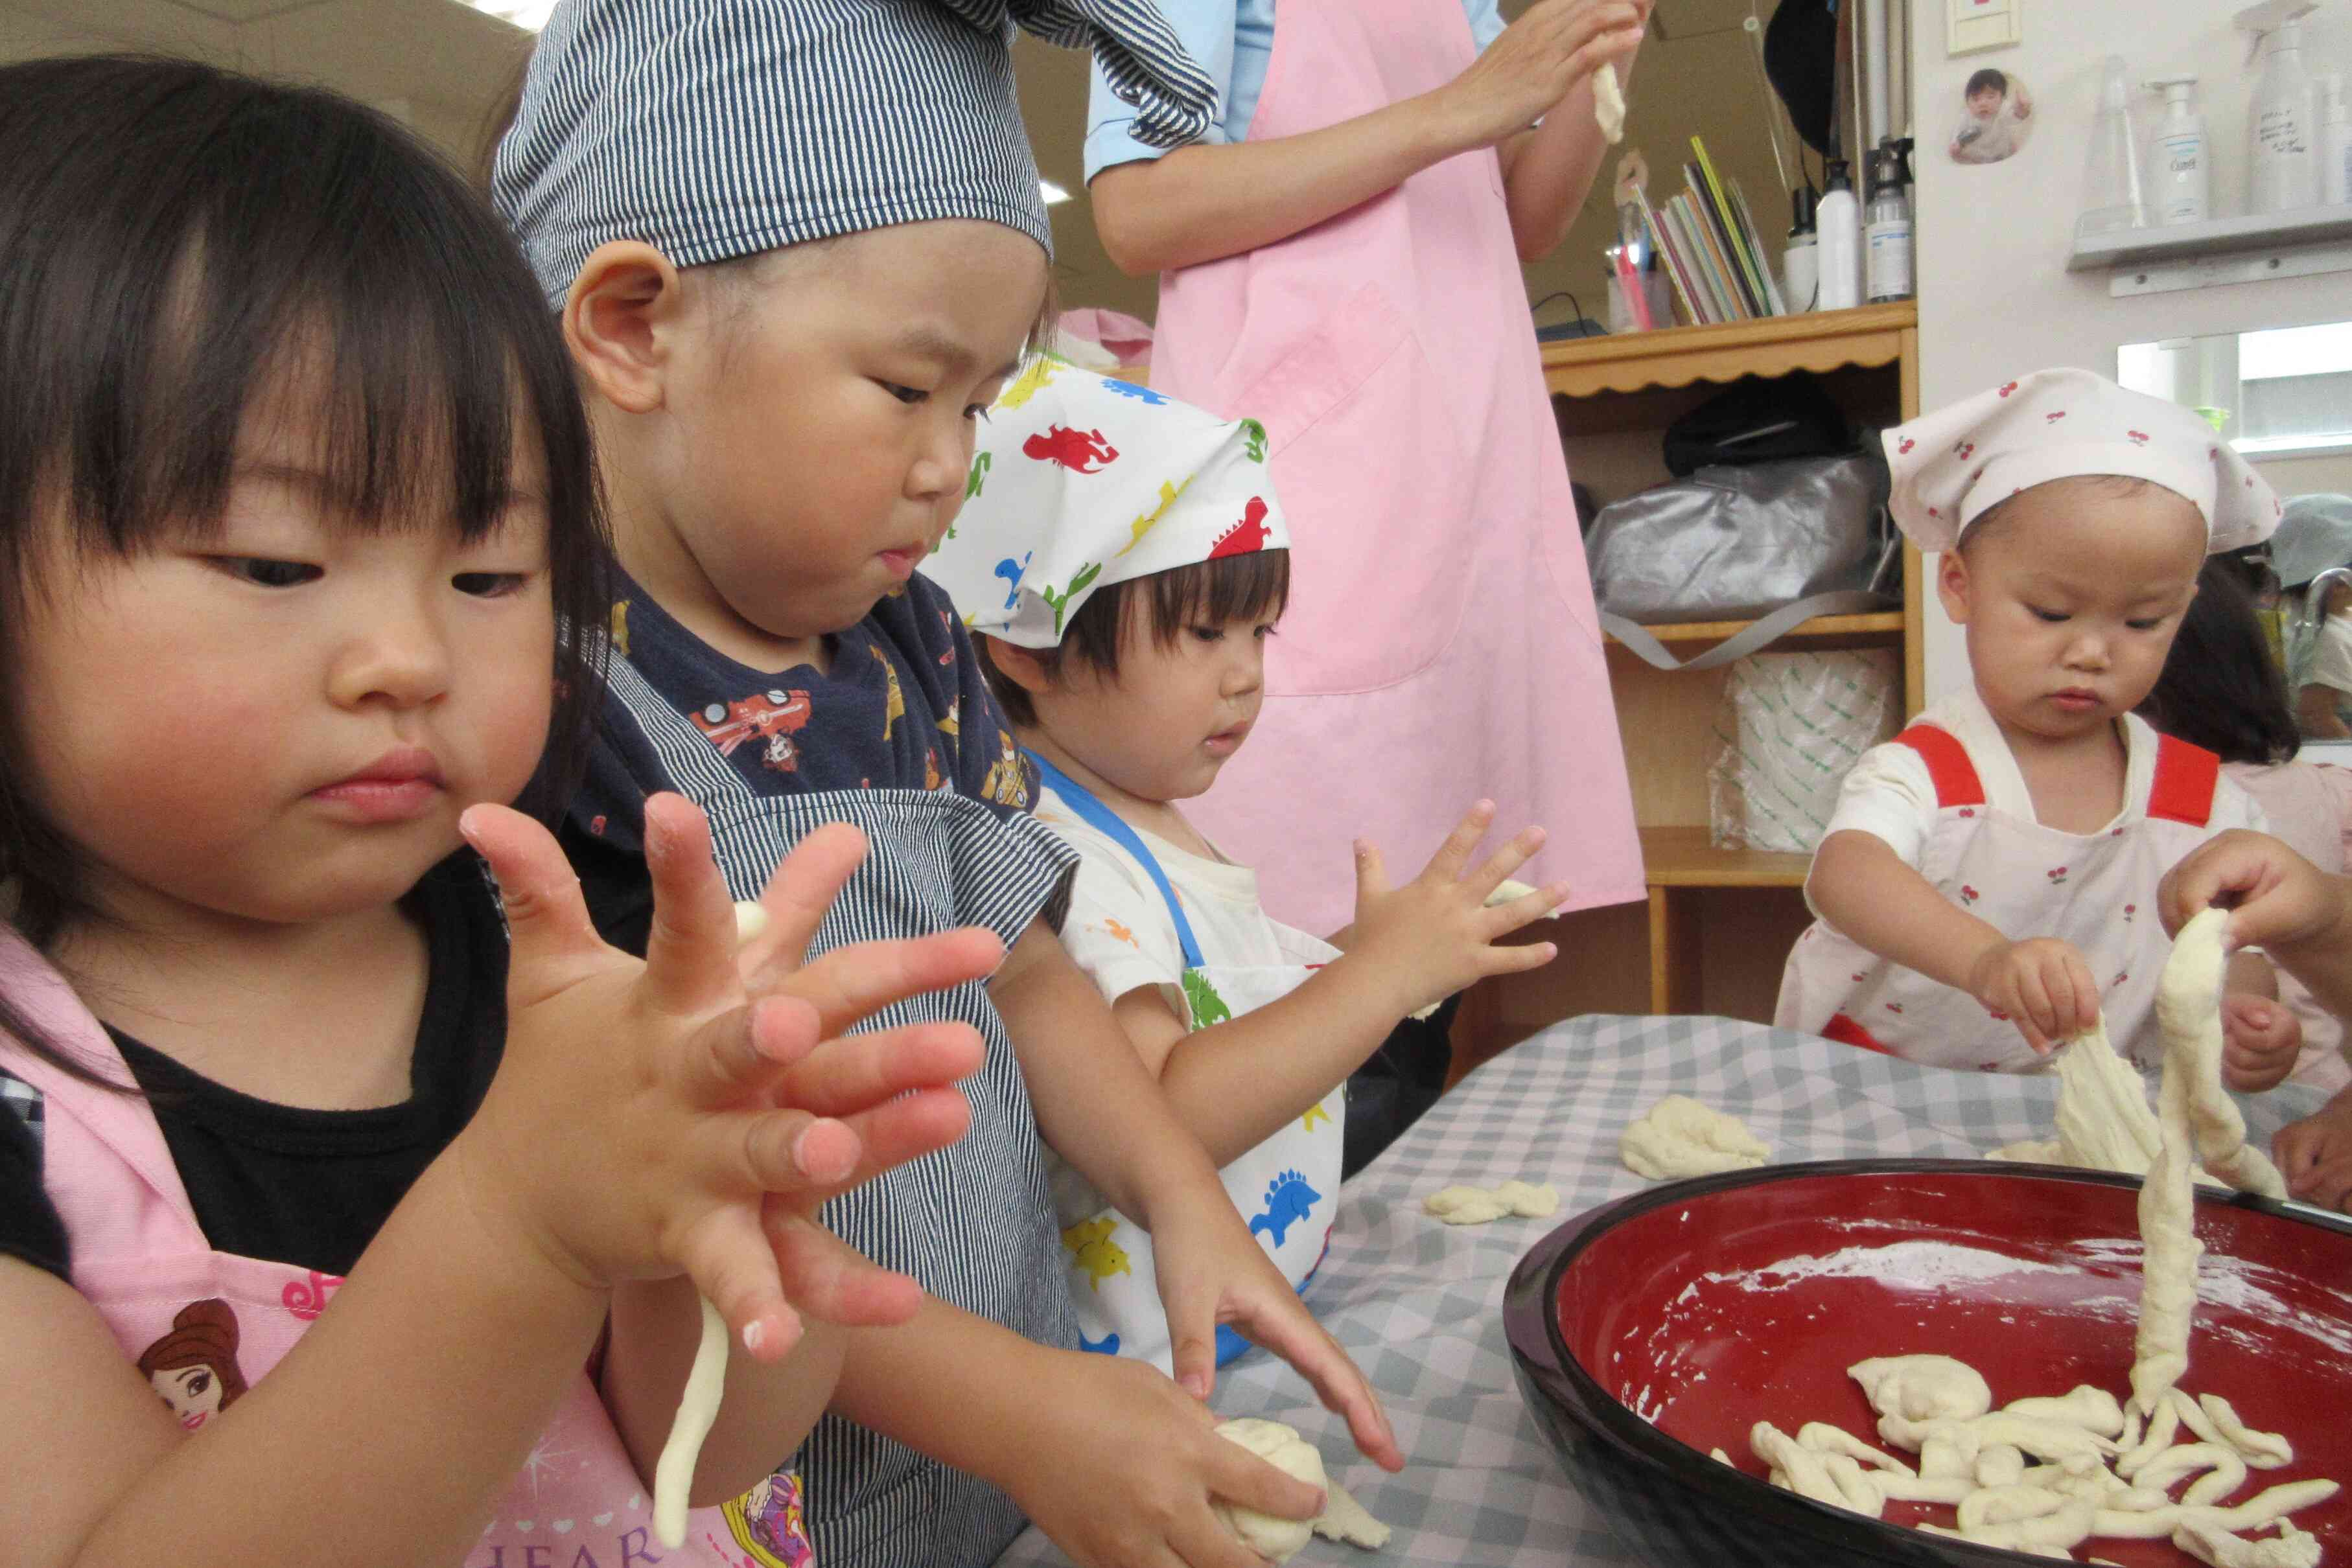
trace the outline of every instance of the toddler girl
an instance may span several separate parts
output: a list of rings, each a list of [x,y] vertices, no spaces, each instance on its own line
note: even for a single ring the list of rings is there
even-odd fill
[[[1391,889],[1375,847],[1358,841],[1356,920],[1329,943],[1271,920],[1260,905],[1256,873],[1232,862],[1190,825],[1178,803],[1203,793],[1251,734],[1264,695],[1264,653],[1289,588],[1289,540],[1256,421],[1225,422],[1151,391],[1040,358],[992,412],[979,457],[988,481],[926,569],[978,632],[990,679],[1045,778],[1036,814],[1082,854],[1063,937],[1118,1018],[1127,1040],[1221,1168],[1226,1190],[1290,1281],[1301,1286],[1320,1260],[1339,1197],[1347,1080],[1402,1019],[1481,977],[1549,962],[1552,944],[1494,945],[1556,905],[1565,888],[1528,894],[1490,910],[1485,901],[1542,842],[1530,828],[1473,871],[1470,860],[1493,809],[1475,808],[1418,880]],[[1056,1170],[1055,1198],[1074,1297],[1087,1346],[1168,1364],[1165,1311],[1150,1283],[1151,1239],[1074,1170]],[[1054,432],[1082,431],[1118,459],[1088,473],[1050,456]],[[1292,803],[1302,834],[1325,814],[1315,800]]]
[[[718,1509],[688,1517],[688,1546],[673,1557],[650,1543],[649,1476],[710,1295],[746,1344],[693,1489],[706,1506],[749,1489],[807,1427],[834,1385],[838,1334],[800,1328],[786,1296],[841,1322],[897,1321],[915,1310],[911,1285],[859,1266],[805,1218],[841,1184],[953,1139],[964,1113],[947,1083],[978,1063],[969,1033],[942,1030],[807,1054],[822,1019],[803,1000],[745,1005],[731,916],[699,818],[673,799],[654,808],[667,943],[643,966],[596,943],[551,836],[501,804],[576,762],[596,672],[559,628],[593,616],[602,559],[587,433],[561,340],[511,244],[456,174],[383,118],[326,94],[260,85],[191,63],[55,59],[0,70],[0,1311],[25,1371],[0,1392],[0,1495],[12,1563],[266,1563],[331,1555],[432,1568],[543,1561],[551,1520],[583,1559],[733,1563]],[[994,960],[994,946],[970,934],[887,956],[953,980]],[[837,965],[799,983],[871,1007],[897,984]],[[514,939],[511,974],[499,908],[464,835],[497,869]],[[805,867],[777,891],[806,898]]]
[[[2160,737],[2132,711],[2155,685],[2205,556],[2267,538],[2279,508],[2268,487],[2194,413],[2073,369],[2040,371],[1885,433],[1895,519],[1923,550],[1940,553],[1937,588],[1947,612],[1966,629],[1971,683],[1856,764],[1814,860],[1806,892],[1819,920],[1799,940],[1785,971],[1775,1023],[1945,1066],[2029,1070],[2053,1044],[2105,1020],[2115,1047],[2153,1061],[2152,1000],[2167,943],[2149,913],[2162,872],[2215,831],[2262,823],[2258,810],[2206,751]],[[2293,1014],[2271,999],[2273,978],[2257,956],[2234,959],[2225,1008],[2237,1087],[2268,1087],[2291,1068],[2299,1040]]]

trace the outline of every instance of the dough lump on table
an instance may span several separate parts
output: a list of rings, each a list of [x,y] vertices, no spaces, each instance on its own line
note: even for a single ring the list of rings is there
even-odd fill
[[[1217,1434],[1246,1449],[1291,1476],[1320,1489],[1328,1489],[1328,1479],[1318,1451],[1286,1425],[1262,1419],[1243,1418],[1225,1422],[1216,1427]],[[1313,1534],[1311,1521],[1270,1515],[1219,1499],[1213,1501],[1213,1510],[1247,1546],[1276,1563],[1286,1562],[1307,1545]]]
[[[1391,1531],[1327,1474],[1318,1451],[1288,1425],[1264,1419],[1242,1418],[1221,1423],[1215,1432],[1289,1474],[1324,1490],[1326,1501],[1322,1512],[1312,1521],[1296,1521],[1262,1513],[1220,1499],[1213,1501],[1213,1511],[1250,1548],[1276,1564],[1288,1561],[1316,1535],[1369,1550],[1385,1546]]]
[[[1423,1211],[1452,1225],[1483,1224],[1507,1216],[1543,1218],[1557,1212],[1559,1194],[1552,1185],[1507,1180],[1492,1188],[1459,1184],[1441,1188],[1423,1197]]]
[[[1740,1121],[1682,1094],[1668,1094],[1626,1129],[1620,1141],[1621,1159],[1630,1169],[1650,1180],[1661,1180],[1717,1174],[1762,1166],[1770,1156],[1770,1148],[1754,1137]]]

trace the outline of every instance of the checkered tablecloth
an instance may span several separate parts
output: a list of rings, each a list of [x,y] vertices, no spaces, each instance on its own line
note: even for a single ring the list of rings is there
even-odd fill
[[[1299,1563],[1501,1565],[1527,1563],[1630,1564],[1634,1561],[1572,1489],[1527,1414],[1512,1374],[1499,1310],[1505,1281],[1520,1256],[1559,1220],[1645,1186],[1615,1155],[1622,1129],[1666,1093],[1684,1092],[1743,1119],[1781,1161],[1881,1156],[1968,1157],[2018,1138],[2051,1136],[2056,1086],[2051,1077],[1972,1074],[1927,1068],[1822,1040],[1722,1019],[1589,1017],[1554,1027],[1478,1069],[1344,1189],[1328,1256],[1307,1297],[1311,1307],[1379,1389],[1409,1464],[1393,1477],[1355,1454],[1343,1423],[1322,1409],[1299,1375],[1259,1351],[1222,1372],[1213,1406],[1221,1417],[1265,1416],[1294,1426],[1317,1443],[1341,1482],[1396,1533],[1378,1555],[1317,1539]],[[1556,1218],[1451,1228],[1421,1212],[1421,1196],[1451,1183],[1495,1184],[1512,1177],[1558,1184],[1564,1207]],[[2323,1095],[2292,1085],[2243,1101],[2251,1135],[2265,1145],[2281,1124],[2318,1108]],[[999,1568],[1067,1563],[1034,1528],[999,1560]]]

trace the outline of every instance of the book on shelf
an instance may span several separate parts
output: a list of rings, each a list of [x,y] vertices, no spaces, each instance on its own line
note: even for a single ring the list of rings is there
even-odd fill
[[[1654,208],[1645,194],[1638,198],[1639,210],[1684,311],[1694,323],[1713,325],[1790,313],[1748,200],[1736,180],[1726,180],[1716,168],[1700,137],[1691,138],[1695,161],[1683,165],[1687,188]]]

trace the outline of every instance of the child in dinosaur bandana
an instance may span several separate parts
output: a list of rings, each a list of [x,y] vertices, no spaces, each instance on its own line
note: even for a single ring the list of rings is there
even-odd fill
[[[1255,422],[1227,422],[1137,385],[1039,358],[992,408],[973,471],[980,488],[924,570],[948,590],[978,640],[990,681],[1044,779],[1035,814],[1081,853],[1063,939],[1110,1005],[1135,1052],[1220,1166],[1227,1192],[1287,1278],[1302,1287],[1320,1260],[1338,1201],[1348,1078],[1406,1017],[1481,977],[1546,963],[1553,946],[1500,946],[1500,938],[1555,907],[1565,888],[1528,891],[1491,908],[1487,899],[1543,841],[1531,828],[1474,866],[1493,808],[1472,809],[1418,879],[1391,888],[1375,846],[1356,844],[1357,919],[1329,943],[1270,919],[1260,905],[1255,873],[1232,862],[1186,821],[1181,803],[1204,792],[1247,738],[1262,701],[1264,651],[1289,590],[1289,540]],[[1072,1290],[1087,1347],[1169,1364],[1164,1310],[1151,1283],[1151,1238],[1066,1166],[1054,1181]],[[1315,804],[1299,801],[1302,831],[1316,831]]]

